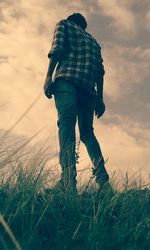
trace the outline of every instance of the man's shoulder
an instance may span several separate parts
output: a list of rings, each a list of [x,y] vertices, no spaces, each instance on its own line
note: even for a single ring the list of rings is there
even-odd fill
[[[91,42],[92,40],[94,44],[99,48],[101,48],[101,45],[93,35],[86,31],[86,33],[89,38],[90,40],[91,38]]]
[[[56,26],[63,26],[67,24],[67,20],[65,19],[61,19],[63,20],[59,20],[56,24]]]

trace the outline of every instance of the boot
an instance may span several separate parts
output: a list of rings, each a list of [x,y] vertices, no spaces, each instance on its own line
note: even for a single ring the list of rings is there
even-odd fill
[[[97,165],[98,166],[94,166],[92,170],[93,170],[93,175],[95,176],[95,180],[98,185],[99,190],[100,189],[106,184],[108,185],[109,181],[109,176],[104,165],[104,161],[102,158]]]
[[[62,168],[61,178],[60,179],[56,184],[53,189],[54,190],[62,192],[76,193],[77,195],[77,187],[76,174],[76,170],[75,166],[71,167],[66,167]]]

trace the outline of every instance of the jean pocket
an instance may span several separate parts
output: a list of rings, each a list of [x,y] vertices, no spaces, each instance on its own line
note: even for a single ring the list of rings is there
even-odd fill
[[[74,85],[72,85],[74,84],[66,80],[62,79],[56,79],[54,83],[54,91],[57,92],[62,92],[71,93],[75,93],[76,91],[76,89]]]

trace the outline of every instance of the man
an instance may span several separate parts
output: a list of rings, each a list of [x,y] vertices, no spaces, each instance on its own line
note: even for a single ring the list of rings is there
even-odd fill
[[[58,114],[58,123],[57,121],[60,148],[59,157],[60,164],[62,169],[61,178],[55,187],[65,190],[76,191],[76,157],[75,146],[76,144],[75,129],[77,118],[81,141],[85,144],[89,155],[93,164],[93,173],[96,179],[97,184],[101,187],[103,187],[105,183],[109,185],[109,176],[104,165],[104,158],[101,151],[100,146],[94,134],[93,122],[94,110],[97,118],[101,117],[105,111],[105,105],[103,101],[103,77],[105,72],[101,55],[101,48],[99,44],[93,36],[86,32],[87,23],[85,18],[79,13],[74,13],[66,19],[59,21],[56,25],[51,49],[48,54],[49,62],[48,72],[45,80],[44,89],[45,95],[49,98],[51,98],[53,93]],[[55,68],[55,76],[52,82],[52,75]]]

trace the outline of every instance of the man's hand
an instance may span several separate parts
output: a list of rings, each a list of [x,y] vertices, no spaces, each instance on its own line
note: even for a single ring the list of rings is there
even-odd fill
[[[47,76],[43,87],[45,95],[50,99],[52,98],[53,90],[53,86],[54,84],[51,77],[49,76]]]
[[[96,115],[98,119],[100,117],[104,114],[105,110],[105,105],[102,99],[98,99],[97,97],[95,108],[95,117]]]

